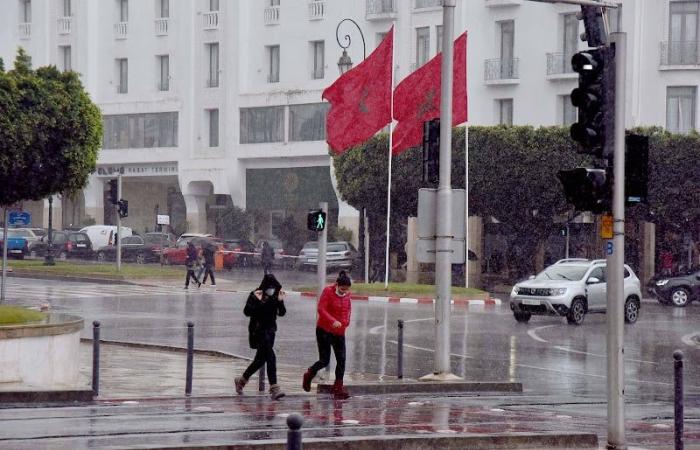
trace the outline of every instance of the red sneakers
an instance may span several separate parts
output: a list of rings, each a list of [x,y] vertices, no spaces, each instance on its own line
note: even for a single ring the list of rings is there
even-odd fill
[[[344,400],[349,398],[350,394],[344,389],[343,382],[342,380],[336,380],[333,387],[332,394],[334,399],[339,400]]]
[[[310,392],[311,388],[311,382],[313,378],[313,374],[312,374],[310,369],[309,369],[304,373],[303,377],[303,381],[302,386],[304,391],[309,392]]]

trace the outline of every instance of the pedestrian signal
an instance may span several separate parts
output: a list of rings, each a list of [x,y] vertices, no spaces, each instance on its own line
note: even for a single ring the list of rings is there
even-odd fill
[[[311,231],[315,231],[319,232],[324,230],[326,226],[326,213],[321,210],[315,210],[309,212],[307,216],[307,229]]]

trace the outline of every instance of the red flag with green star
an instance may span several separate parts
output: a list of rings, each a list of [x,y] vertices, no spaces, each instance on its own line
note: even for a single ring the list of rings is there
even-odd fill
[[[440,117],[441,66],[442,54],[440,53],[416,71],[404,79],[396,88],[394,92],[394,117],[398,122],[394,130],[392,150],[393,154],[398,154],[407,149],[421,145],[423,137],[423,123]],[[453,117],[453,126],[467,121],[467,94],[466,61],[467,37],[466,32],[457,38],[454,44],[453,87],[453,103],[452,107]]]
[[[391,121],[391,101],[393,45],[393,26],[378,47],[361,64],[344,74],[322,93],[322,97],[332,103],[326,121],[327,142],[335,153],[340,153],[367,140]]]

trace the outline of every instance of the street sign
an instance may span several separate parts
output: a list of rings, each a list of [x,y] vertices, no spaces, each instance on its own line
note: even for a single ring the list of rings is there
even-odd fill
[[[157,224],[160,225],[170,225],[170,220],[169,215],[157,215]]]
[[[614,246],[613,242],[612,241],[608,241],[606,244],[606,255],[608,255],[608,256],[613,254]]]
[[[416,249],[416,258],[419,263],[436,263],[436,229],[437,189],[421,188],[419,192],[418,205],[418,239]],[[451,247],[451,263],[456,264],[464,264],[466,253],[465,236],[466,232],[465,219],[466,198],[464,189],[452,189],[451,232],[453,237]]]
[[[436,240],[427,238],[419,238],[416,244],[416,258],[419,263],[436,263]],[[451,251],[451,264],[465,264],[465,241],[463,237],[462,239],[452,239],[450,251]]]
[[[14,226],[27,226],[31,224],[31,215],[29,212],[25,212],[11,211],[8,218],[8,224]]]

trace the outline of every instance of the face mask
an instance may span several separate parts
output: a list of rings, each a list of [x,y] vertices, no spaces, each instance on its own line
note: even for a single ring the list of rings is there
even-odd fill
[[[269,288],[265,290],[265,294],[268,296],[272,296],[274,294],[275,290],[274,288]]]
[[[347,295],[348,293],[348,291],[343,292],[339,291],[336,287],[336,291],[335,291],[338,296],[343,297]]]

